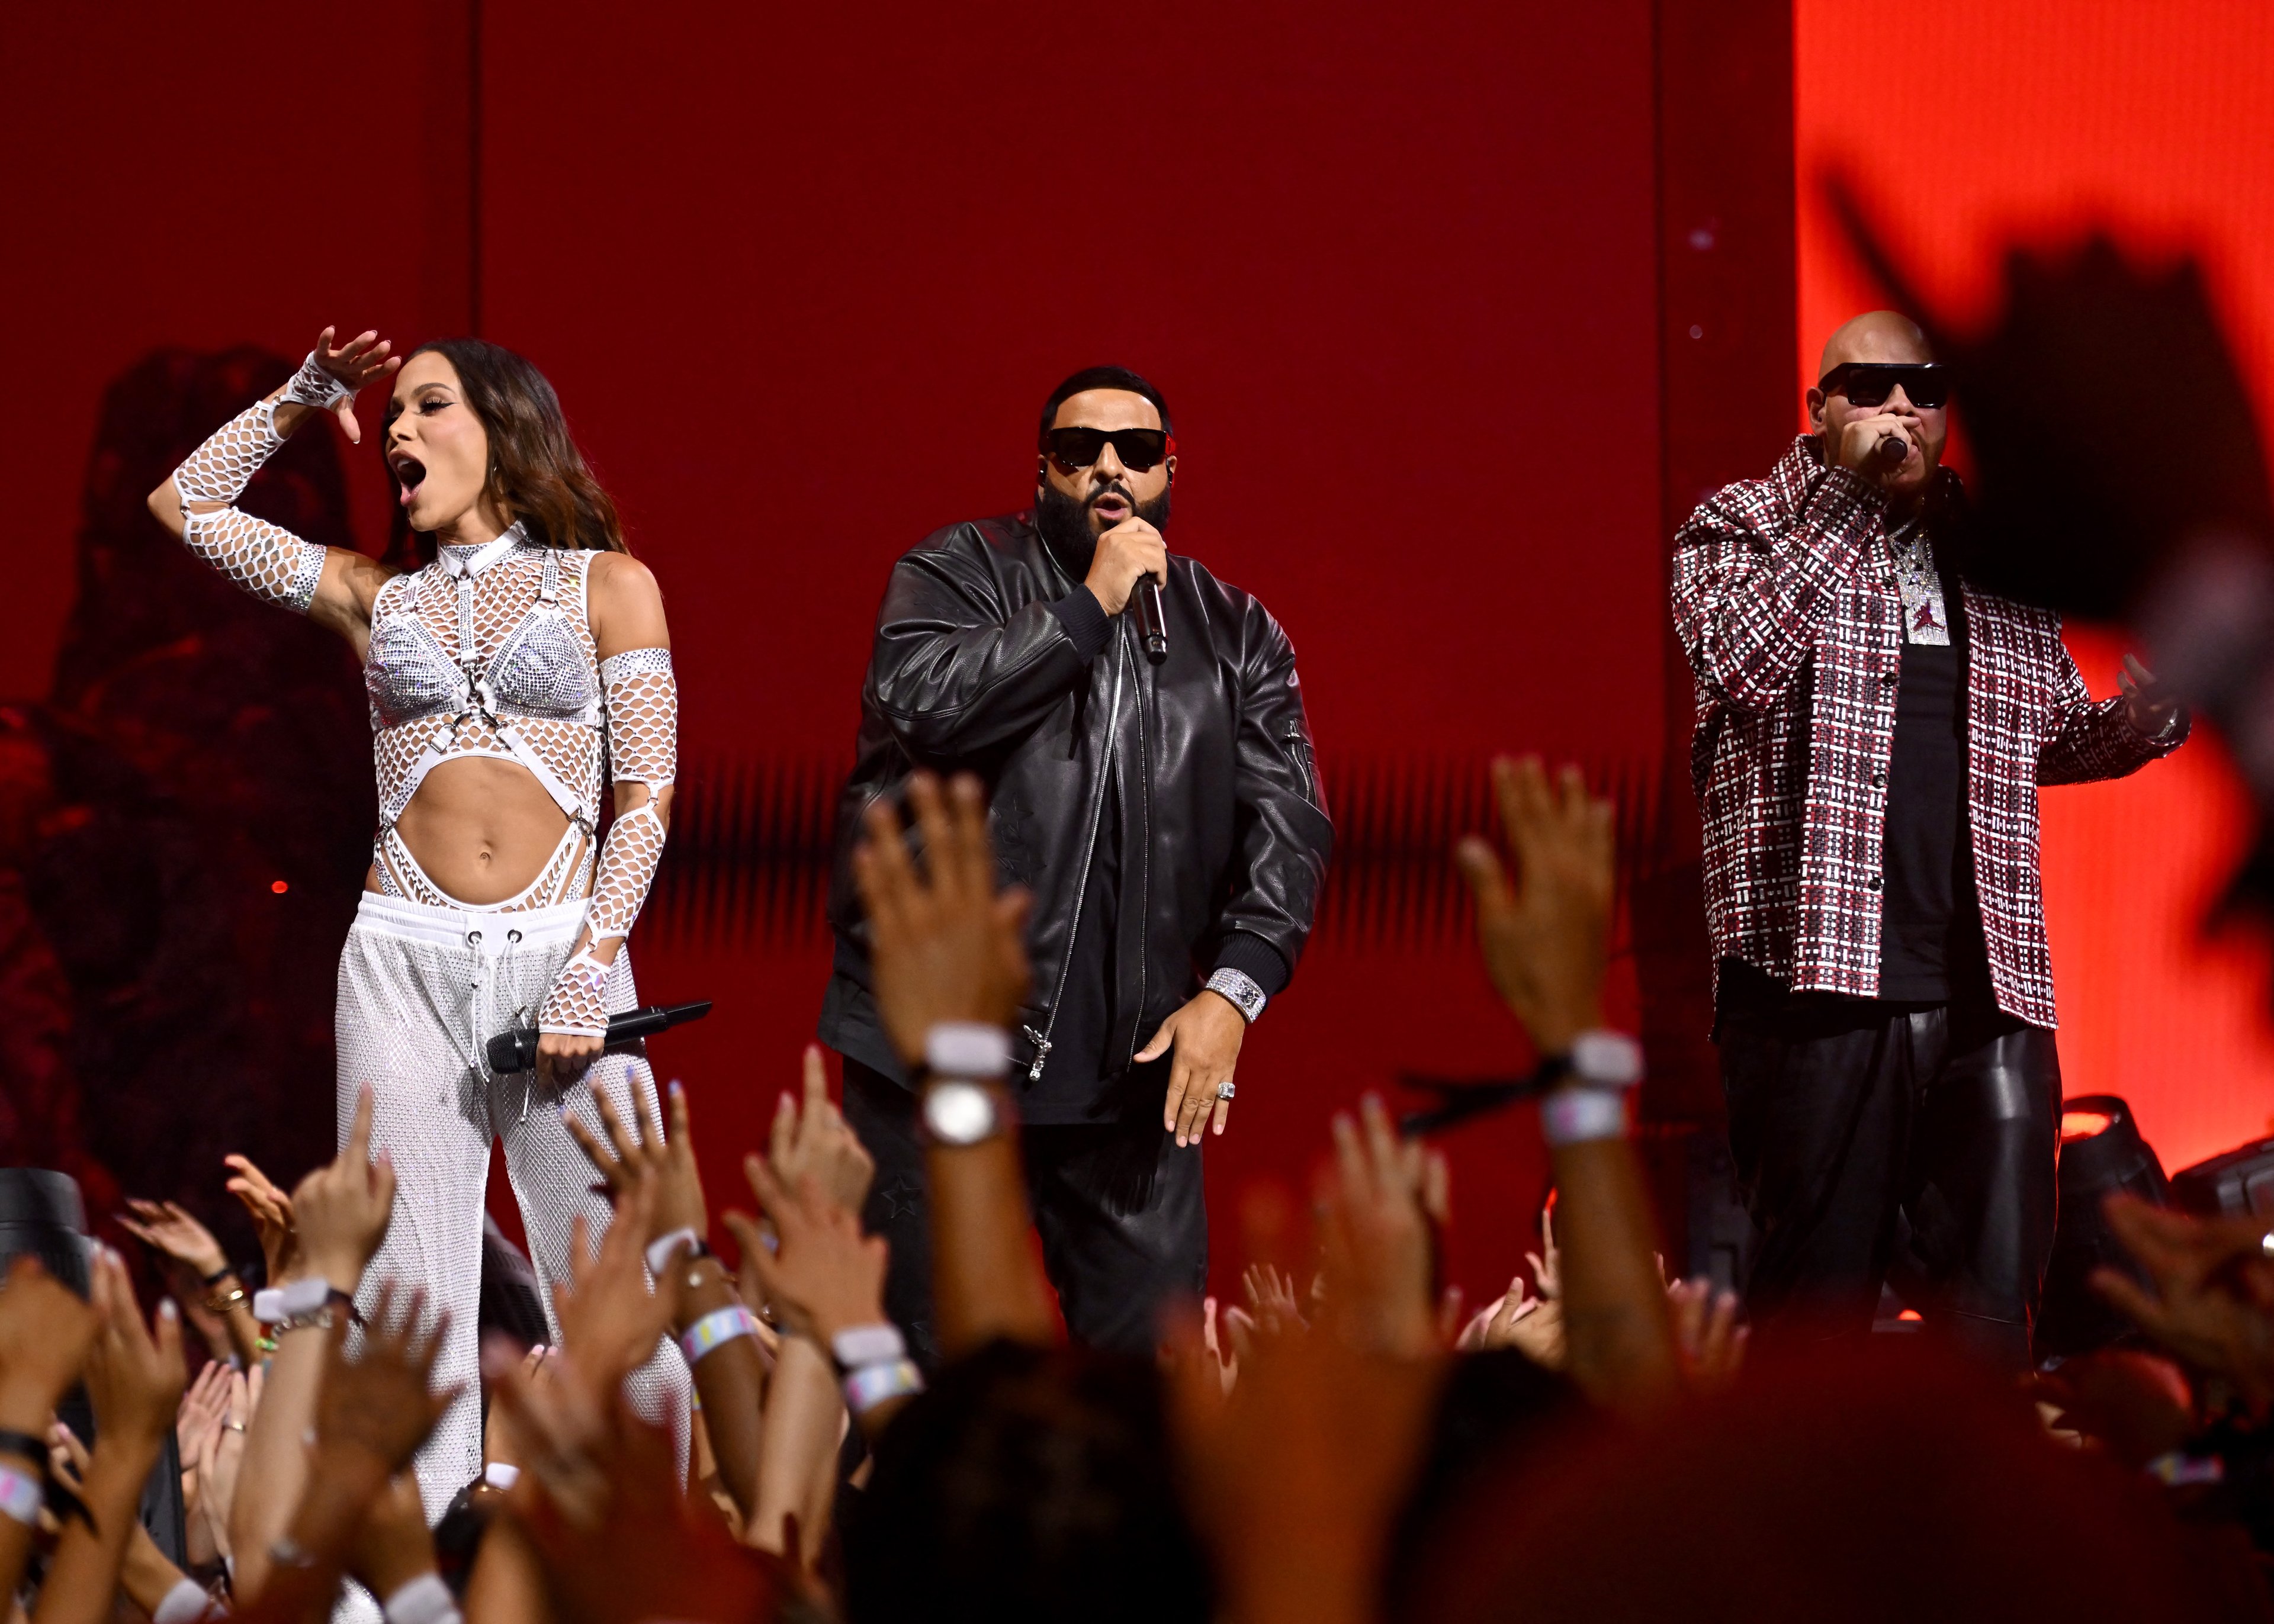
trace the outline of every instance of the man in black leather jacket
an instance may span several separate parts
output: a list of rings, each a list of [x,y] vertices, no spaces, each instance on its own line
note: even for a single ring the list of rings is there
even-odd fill
[[[920,1361],[936,1361],[918,1103],[879,1023],[870,989],[865,923],[848,868],[864,808],[877,796],[899,798],[912,771],[975,771],[986,784],[1001,878],[1033,891],[1028,944],[1035,980],[1007,1083],[1022,1123],[1032,1210],[1070,1332],[1088,1344],[1149,1353],[1163,1298],[1202,1289],[1207,1251],[1200,1147],[1203,1130],[1224,1131],[1245,1026],[1288,981],[1306,938],[1332,841],[1289,639],[1259,602],[1164,546],[1175,461],[1168,410],[1152,385],[1120,368],[1093,368],[1066,380],[1043,406],[1035,513],[961,523],[935,533],[896,564],[880,609],[853,771],[840,804],[830,911],[836,946],[818,1035],[844,1056],[847,1116],[878,1163],[866,1222],[892,1245],[888,1303]],[[1132,598],[1147,577],[1161,583],[1169,653],[1157,665],[1147,658]]]

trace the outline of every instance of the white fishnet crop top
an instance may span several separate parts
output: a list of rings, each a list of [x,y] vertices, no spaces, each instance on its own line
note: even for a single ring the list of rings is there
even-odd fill
[[[427,774],[444,761],[480,756],[513,761],[529,770],[572,823],[562,851],[585,850],[599,819],[605,744],[608,778],[647,786],[648,801],[615,818],[599,853],[585,916],[591,941],[562,970],[539,1018],[540,1029],[600,1036],[606,1028],[599,988],[606,970],[590,950],[628,935],[651,887],[665,840],[657,800],[675,778],[676,691],[669,650],[640,647],[599,661],[589,620],[587,589],[592,553],[531,544],[518,525],[483,547],[444,546],[434,564],[387,581],[374,598],[365,673],[379,792],[380,865],[395,824]],[[326,549],[233,508],[192,514],[191,502],[234,502],[261,463],[282,444],[267,402],[250,407],[205,443],[177,471],[188,548],[256,597],[305,613],[320,580]],[[330,382],[311,359],[285,396],[302,400]]]

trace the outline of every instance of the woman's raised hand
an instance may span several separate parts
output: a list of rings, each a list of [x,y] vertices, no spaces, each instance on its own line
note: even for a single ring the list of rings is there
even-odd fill
[[[334,346],[335,328],[328,326],[319,336],[314,351],[318,365],[349,393],[330,407],[351,443],[360,444],[360,429],[353,410],[353,395],[365,386],[399,369],[403,358],[390,355],[391,342],[380,338],[375,330],[366,330],[343,345]]]

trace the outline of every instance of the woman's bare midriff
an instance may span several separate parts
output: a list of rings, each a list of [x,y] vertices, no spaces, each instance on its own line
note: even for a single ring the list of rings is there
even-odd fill
[[[440,763],[429,772],[397,822],[396,832],[429,877],[448,895],[470,905],[489,905],[512,898],[538,876],[557,847],[569,820],[531,771],[518,763],[493,758],[461,757]],[[366,876],[366,891],[380,891],[376,867]]]

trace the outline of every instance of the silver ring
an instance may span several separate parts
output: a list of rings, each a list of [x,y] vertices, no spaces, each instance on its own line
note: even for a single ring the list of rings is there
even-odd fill
[[[1216,1098],[1221,1101],[1230,1101],[1233,1099],[1236,1092],[1234,1084],[1228,1080],[1218,1084],[1216,1091]]]

